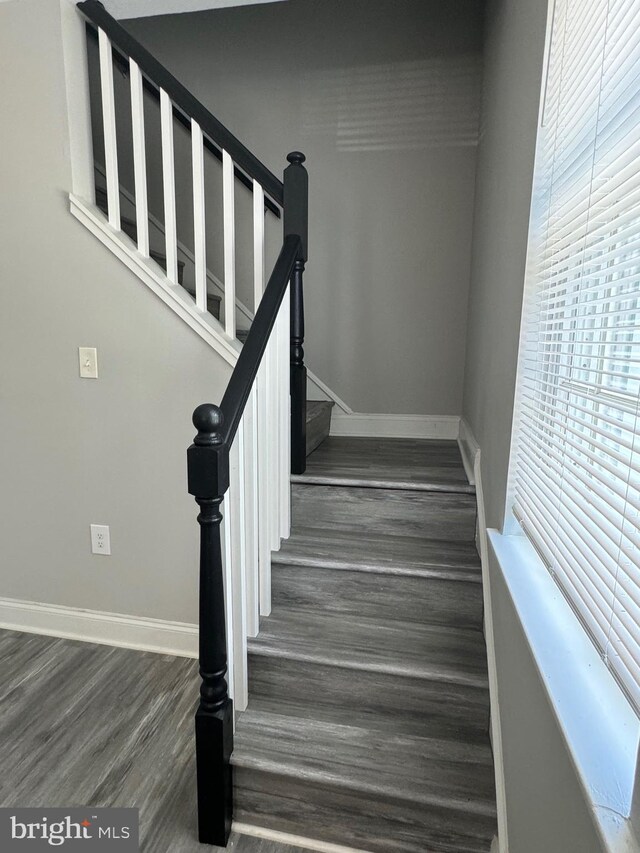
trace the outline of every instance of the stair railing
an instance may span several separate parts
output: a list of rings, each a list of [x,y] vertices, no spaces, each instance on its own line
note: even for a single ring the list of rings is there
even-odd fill
[[[196,716],[196,749],[198,793],[199,838],[202,843],[226,844],[231,825],[233,788],[230,758],[233,747],[233,712],[226,679],[229,656],[225,629],[229,613],[225,613],[225,578],[227,583],[226,596],[229,601],[229,580],[238,593],[237,574],[226,572],[222,554],[220,505],[231,484],[232,449],[268,343],[286,297],[289,283],[301,253],[301,239],[296,234],[284,237],[283,246],[256,314],[248,336],[220,405],[203,404],[195,410],[192,420],[198,432],[188,452],[188,488],[200,507],[198,518],[201,531],[200,570],[200,620],[199,653],[201,679],[200,703]],[[225,531],[225,548],[228,549],[234,538],[229,526]],[[236,609],[232,600],[231,609],[235,616]],[[273,489],[270,497],[277,499]]]
[[[173,133],[174,117],[191,132],[196,307],[207,311],[207,274],[203,151],[214,151],[223,163],[224,329],[229,337],[235,338],[235,179],[253,192],[254,294],[255,316],[220,404],[201,404],[192,415],[197,434],[188,452],[188,489],[199,505],[200,549],[199,627],[200,701],[196,716],[196,745],[199,837],[201,842],[226,847],[231,825],[233,805],[231,754],[233,747],[233,712],[247,707],[247,638],[258,634],[259,616],[271,613],[271,554],[290,533],[290,473],[304,473],[306,461],[306,369],[304,363],[303,275],[307,256],[308,224],[308,178],[301,152],[291,152],[282,182],[223,125],[95,0],[77,4],[89,27],[98,32],[108,220],[114,230],[121,230],[113,66],[126,67],[130,79],[137,250],[145,257],[150,257],[143,91],[151,92],[160,103],[167,278],[177,286],[176,202]],[[283,213],[283,244],[268,282],[264,288],[264,207]]]

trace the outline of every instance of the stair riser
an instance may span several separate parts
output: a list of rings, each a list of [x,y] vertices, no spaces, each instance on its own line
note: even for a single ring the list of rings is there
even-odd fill
[[[339,529],[400,536],[469,541],[475,537],[476,503],[473,495],[372,488],[349,487],[294,483],[292,487],[292,519],[294,530],[297,525],[319,529]]]
[[[235,787],[234,817],[237,821],[377,853],[488,853],[492,837],[495,832],[495,817],[465,812],[460,806],[449,808],[442,805],[417,804],[313,781],[250,768],[236,767],[234,771]]]
[[[459,628],[482,628],[482,589],[480,584],[436,579],[304,566],[274,564],[272,568],[272,586],[273,606],[278,609],[308,610],[314,613],[323,612],[428,624],[444,625]]]
[[[360,726],[384,730],[390,727],[397,733],[436,738],[447,738],[474,742],[487,733],[489,721],[489,697],[486,689],[388,673],[372,672],[260,654],[249,653],[249,687],[252,709]]]
[[[332,407],[328,407],[309,420],[306,425],[306,452],[308,456],[312,452],[329,436],[331,421]]]

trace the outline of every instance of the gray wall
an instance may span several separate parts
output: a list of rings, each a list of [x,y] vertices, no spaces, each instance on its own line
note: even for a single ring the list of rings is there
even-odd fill
[[[482,468],[488,527],[502,527],[507,478],[529,215],[547,11],[546,0],[488,0],[481,135],[478,156],[464,389],[463,414],[482,449]]]
[[[437,414],[460,414],[461,407],[479,100],[483,3],[471,0],[297,0],[291,2],[128,21],[131,31],[278,175],[285,164],[285,152],[299,148],[307,154],[311,185],[310,259],[306,281],[308,365],[356,411]]]
[[[0,169],[0,276],[0,541],[2,545],[0,596],[189,622],[197,621],[197,543],[196,506],[186,492],[185,451],[192,438],[191,410],[202,401],[219,399],[231,369],[80,224],[71,216],[67,197],[71,184],[59,4],[50,0],[21,0],[0,5],[0,54],[4,71],[0,93],[0,112],[12,120],[2,121]],[[89,523],[110,524],[113,557],[90,555]],[[77,346],[98,346],[100,380],[79,379]]]
[[[482,450],[482,477],[488,526],[501,528],[504,516],[528,226],[547,11],[545,0],[490,0],[487,11],[482,126],[478,158],[463,414]],[[491,553],[489,563],[492,617],[497,670],[509,844],[509,853],[597,853],[601,848],[591,815],[565,740],[553,712],[530,647],[497,562]]]

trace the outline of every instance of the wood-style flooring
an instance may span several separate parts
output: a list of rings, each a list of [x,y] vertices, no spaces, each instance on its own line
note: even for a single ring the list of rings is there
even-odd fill
[[[457,442],[446,440],[352,438],[330,436],[308,457],[305,475],[291,477],[294,482],[313,482],[324,483],[377,486],[384,487],[390,484],[394,487],[410,490],[449,491],[474,493],[474,487],[469,485],[461,461]]]
[[[199,844],[196,829],[193,717],[199,686],[197,661],[0,629],[0,807],[40,807],[109,806],[138,807],[140,816],[140,849],[146,853],[213,853],[219,849]],[[227,850],[233,853],[302,853],[302,849],[234,833]]]

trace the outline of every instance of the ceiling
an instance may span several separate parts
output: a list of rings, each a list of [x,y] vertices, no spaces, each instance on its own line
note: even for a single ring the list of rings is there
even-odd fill
[[[120,19],[131,18],[137,18],[158,15],[199,11],[236,6],[252,5],[260,3],[275,2],[282,2],[282,0],[103,0],[104,7],[115,17]]]

